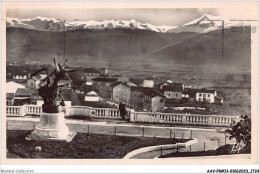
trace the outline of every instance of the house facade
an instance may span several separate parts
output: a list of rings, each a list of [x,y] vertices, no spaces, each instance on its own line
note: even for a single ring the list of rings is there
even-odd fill
[[[164,91],[164,96],[167,98],[181,100],[182,96],[182,92],[180,91]]]
[[[14,74],[13,77],[13,79],[24,79],[24,80],[28,78],[27,74],[22,74],[24,75],[18,74]]]
[[[143,110],[144,106],[144,92],[145,88],[143,87],[137,86],[133,86],[132,88],[131,86],[130,101],[130,105],[134,106],[135,110]]]
[[[87,82],[91,81],[91,79],[95,78],[100,76],[100,71],[96,70],[98,69],[92,68],[85,68],[84,71],[86,79]]]
[[[112,100],[119,102],[123,102],[129,104],[130,102],[131,92],[130,87],[127,83],[123,83],[119,82],[113,85],[112,86]]]
[[[162,112],[164,110],[165,104],[165,96],[159,92],[153,89],[149,89],[151,90],[146,90],[144,93],[144,110],[150,112]]]
[[[181,83],[172,83],[166,82],[162,84],[161,83],[160,88],[165,97],[169,99],[181,100],[182,98],[182,93],[184,89],[184,85]]]
[[[143,81],[143,87],[153,88],[154,86],[154,80],[149,80],[147,79]]]
[[[99,90],[99,93],[100,97],[105,99],[110,100],[112,99],[112,89],[111,85],[117,82],[117,78],[97,77],[99,78],[93,78],[92,81],[93,89],[95,89]]]
[[[214,90],[202,89],[198,89],[196,92],[196,101],[199,102],[214,103],[215,101],[215,97],[217,96],[217,92]]]
[[[40,85],[39,87],[40,83],[40,79],[36,79],[32,78],[34,79],[28,79],[27,81],[27,85],[28,89],[39,89]]]
[[[13,105],[14,103],[15,94],[18,89],[24,89],[25,87],[25,86],[15,82],[11,81],[9,82],[7,82],[6,85],[6,105]]]

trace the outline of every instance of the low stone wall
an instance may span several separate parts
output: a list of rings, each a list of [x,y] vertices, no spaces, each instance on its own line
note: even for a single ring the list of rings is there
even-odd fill
[[[123,159],[130,159],[135,156],[140,154],[149,152],[154,151],[158,151],[171,149],[184,148],[188,147],[196,143],[197,143],[197,139],[193,139],[185,143],[168,144],[166,145],[151,146],[138,149],[135,150],[127,154]]]

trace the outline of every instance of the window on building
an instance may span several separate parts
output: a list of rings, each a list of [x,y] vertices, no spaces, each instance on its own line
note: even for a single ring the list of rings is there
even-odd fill
[[[168,96],[170,97],[171,96],[169,92]]]
[[[106,83],[106,86],[109,86],[109,83]]]
[[[203,94],[204,99],[206,96],[206,94]]]
[[[162,99],[160,99],[160,103],[163,103],[165,101]]]
[[[210,97],[210,94],[208,94],[208,97]]]
[[[203,96],[201,95],[203,94],[199,93],[199,97]]]
[[[176,94],[176,98],[178,95],[179,94]]]

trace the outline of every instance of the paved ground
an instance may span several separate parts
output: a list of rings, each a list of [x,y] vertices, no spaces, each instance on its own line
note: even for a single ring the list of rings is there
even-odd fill
[[[193,151],[199,151],[204,150],[204,141],[205,143],[205,150],[209,150],[216,149],[220,145],[225,145],[225,139],[224,130],[227,128],[223,128],[195,127],[183,127],[170,125],[154,124],[143,124],[129,123],[128,121],[116,120],[107,120],[103,119],[93,120],[77,120],[67,119],[66,122],[71,131],[83,133],[104,134],[112,134],[128,136],[142,136],[151,137],[180,138],[189,139],[190,137],[198,139],[198,143],[192,146],[191,149]],[[39,121],[39,118],[25,117],[10,117],[6,119],[8,123],[6,128],[9,130],[33,130]],[[226,137],[226,144],[235,142],[227,139]],[[148,157],[151,158],[159,155],[156,154]],[[190,150],[189,148],[184,150]]]

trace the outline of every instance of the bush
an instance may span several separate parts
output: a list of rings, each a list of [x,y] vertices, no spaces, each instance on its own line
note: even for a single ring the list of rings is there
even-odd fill
[[[247,151],[251,151],[251,120],[246,114],[245,116],[241,115],[239,120],[237,123],[233,123],[231,126],[231,128],[226,130],[226,132],[229,137],[229,139],[231,139],[235,138],[237,143],[238,146],[239,144],[239,150],[247,149]]]

